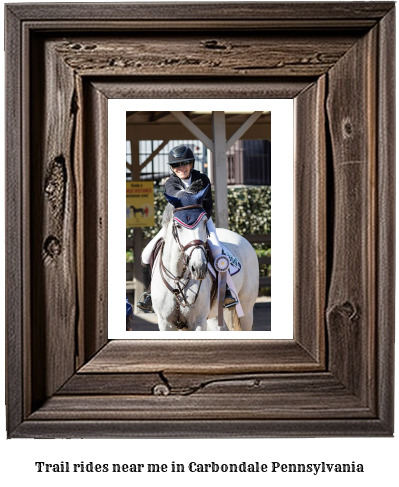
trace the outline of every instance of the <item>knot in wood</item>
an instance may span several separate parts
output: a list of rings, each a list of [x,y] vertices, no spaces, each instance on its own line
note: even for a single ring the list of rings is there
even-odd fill
[[[356,319],[358,315],[356,307],[355,307],[351,302],[347,301],[345,302],[339,306],[339,311],[344,315],[345,315],[348,320],[353,321]]]
[[[97,47],[97,45],[95,44],[89,44],[84,46],[84,50],[89,50],[91,51],[96,49]]]
[[[351,137],[353,133],[353,126],[350,120],[349,119],[345,119],[343,122],[342,126],[343,128],[343,136],[346,138]]]
[[[153,395],[162,396],[166,396],[170,394],[170,388],[165,384],[158,384],[154,386],[152,391],[153,393]]]
[[[45,188],[45,192],[50,199],[56,190],[56,187],[54,183],[51,181],[49,182],[48,182]]]
[[[328,313],[328,319],[331,324],[335,323],[337,319],[341,321],[344,317],[345,323],[356,324],[359,318],[359,311],[355,305],[349,301],[346,301],[341,304],[332,306]]]
[[[51,204],[58,209],[62,204],[63,196],[63,192],[65,188],[66,178],[66,174],[65,159],[63,155],[59,155],[51,163],[48,169],[47,174],[45,181],[44,190],[47,197]]]
[[[219,43],[217,40],[213,39],[211,40],[206,40],[201,42],[202,46],[206,48],[207,49],[209,49],[224,50],[228,48],[224,45]]]
[[[51,257],[53,257],[60,254],[61,250],[61,246],[60,242],[57,238],[53,236],[49,236],[46,240],[44,244],[44,249],[47,254]]]

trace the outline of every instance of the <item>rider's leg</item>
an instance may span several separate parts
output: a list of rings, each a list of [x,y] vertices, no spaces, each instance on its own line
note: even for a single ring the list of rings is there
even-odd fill
[[[142,252],[141,259],[142,263],[149,265],[150,263],[151,254],[155,246],[155,245],[160,238],[163,238],[164,233],[164,229],[162,228],[152,239],[143,250]]]
[[[147,312],[153,312],[151,294],[149,288],[151,281],[151,271],[150,264],[146,264],[141,261],[142,269],[142,273],[143,283],[145,291],[140,298],[136,306],[141,310]]]
[[[137,307],[143,311],[148,312],[153,312],[151,294],[149,288],[151,281],[151,275],[150,262],[151,254],[154,248],[156,243],[159,239],[163,237],[163,227],[153,239],[149,242],[145,248],[142,253],[141,259],[142,271],[143,282],[145,291],[138,302]]]
[[[216,229],[212,219],[211,217],[207,222],[207,228],[209,233],[208,240],[208,244],[211,250],[214,259],[221,255],[222,253],[222,249],[219,240],[217,236]]]
[[[208,240],[208,244],[211,250],[214,259],[215,259],[222,254],[222,250],[219,239],[218,239],[215,226],[211,217],[207,222],[207,228],[209,233]],[[238,300],[236,296],[234,296],[229,287],[226,284],[226,293],[224,303],[224,307],[230,307],[234,306],[238,304]]]

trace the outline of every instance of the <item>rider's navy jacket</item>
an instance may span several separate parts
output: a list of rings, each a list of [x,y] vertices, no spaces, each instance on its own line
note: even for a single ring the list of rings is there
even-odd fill
[[[191,183],[192,183],[198,180],[201,180],[203,184],[203,188],[206,188],[209,183],[209,189],[207,193],[202,202],[205,211],[206,211],[208,219],[212,217],[213,204],[212,193],[210,187],[210,181],[208,177],[204,174],[199,171],[192,169],[191,174]],[[165,192],[169,195],[174,196],[185,187],[181,179],[177,175],[173,173],[167,180],[165,184]]]

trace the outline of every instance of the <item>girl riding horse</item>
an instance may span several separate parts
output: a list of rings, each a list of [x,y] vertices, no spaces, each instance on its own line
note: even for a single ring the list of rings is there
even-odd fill
[[[208,234],[208,244],[214,259],[222,254],[222,249],[216,233],[216,229],[212,219],[213,202],[209,177],[204,174],[194,169],[195,158],[191,149],[184,145],[180,145],[170,150],[168,158],[168,163],[172,174],[167,180],[165,186],[165,194],[172,196],[177,195],[180,191],[185,190],[196,181],[201,181],[205,189],[209,184],[209,189],[202,202],[203,206],[208,218],[207,224]],[[153,312],[151,294],[149,291],[151,280],[150,257],[155,245],[159,239],[164,237],[162,228],[154,238],[149,243],[142,252],[141,260],[143,276],[143,283],[146,290],[140,298],[137,307],[145,312]],[[224,307],[228,308],[238,304],[238,301],[227,285],[224,303]]]

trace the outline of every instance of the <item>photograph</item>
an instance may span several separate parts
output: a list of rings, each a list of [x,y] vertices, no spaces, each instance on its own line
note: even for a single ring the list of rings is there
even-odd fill
[[[152,111],[126,111],[126,330],[133,331],[271,331],[271,112],[195,111]]]

